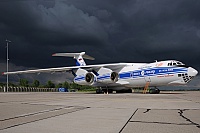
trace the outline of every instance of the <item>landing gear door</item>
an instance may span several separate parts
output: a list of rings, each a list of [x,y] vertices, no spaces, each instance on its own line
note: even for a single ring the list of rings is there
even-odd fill
[[[147,82],[151,82],[151,80],[149,76],[144,76],[145,81]]]

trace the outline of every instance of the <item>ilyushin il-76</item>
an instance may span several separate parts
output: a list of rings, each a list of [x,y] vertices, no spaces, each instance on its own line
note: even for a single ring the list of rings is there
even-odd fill
[[[77,84],[81,85],[85,85],[94,86],[98,88],[97,93],[101,92],[110,93],[114,91],[119,92],[132,92],[132,88],[139,87],[144,88],[144,92],[148,87],[152,88],[148,91],[151,93],[158,93],[161,91],[157,87],[161,86],[178,85],[182,85],[186,84],[192,80],[198,73],[198,71],[191,67],[187,67],[186,65],[179,61],[173,60],[160,61],[156,61],[152,63],[120,63],[106,64],[90,65],[86,65],[84,59],[94,60],[94,58],[85,54],[85,52],[78,53],[56,53],[51,56],[58,56],[73,57],[76,61],[76,66],[66,67],[51,68],[41,69],[29,70],[9,72],[4,72],[3,75],[33,73],[40,73],[42,72],[47,73],[62,72],[71,73],[74,77],[73,81]]]

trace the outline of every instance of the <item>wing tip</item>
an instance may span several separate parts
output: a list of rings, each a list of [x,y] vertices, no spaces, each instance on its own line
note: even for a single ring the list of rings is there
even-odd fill
[[[3,73],[2,71],[2,75],[5,75],[4,71]]]

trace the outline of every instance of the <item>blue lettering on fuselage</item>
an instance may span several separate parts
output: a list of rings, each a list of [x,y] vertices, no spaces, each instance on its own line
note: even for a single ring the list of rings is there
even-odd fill
[[[179,73],[183,73],[187,72],[187,68],[181,68],[171,67],[172,68],[167,67],[159,68],[161,67],[157,68],[151,68],[139,70],[131,71],[133,72],[128,72],[120,73],[119,75],[121,76],[118,76],[122,79],[131,78],[129,77],[133,78],[137,78],[147,76],[154,76],[159,75],[172,74]]]

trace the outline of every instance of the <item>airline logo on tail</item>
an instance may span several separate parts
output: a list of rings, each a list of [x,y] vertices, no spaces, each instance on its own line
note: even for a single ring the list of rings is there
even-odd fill
[[[94,60],[94,58],[90,56],[85,54],[85,52],[82,52],[78,53],[56,53],[51,56],[58,56],[69,57],[73,57],[76,61],[76,65],[79,66],[85,66],[86,64],[83,58],[91,60]]]
[[[83,56],[79,56],[78,60],[77,58],[76,61],[76,65],[79,66],[85,66],[86,64],[82,57]]]

